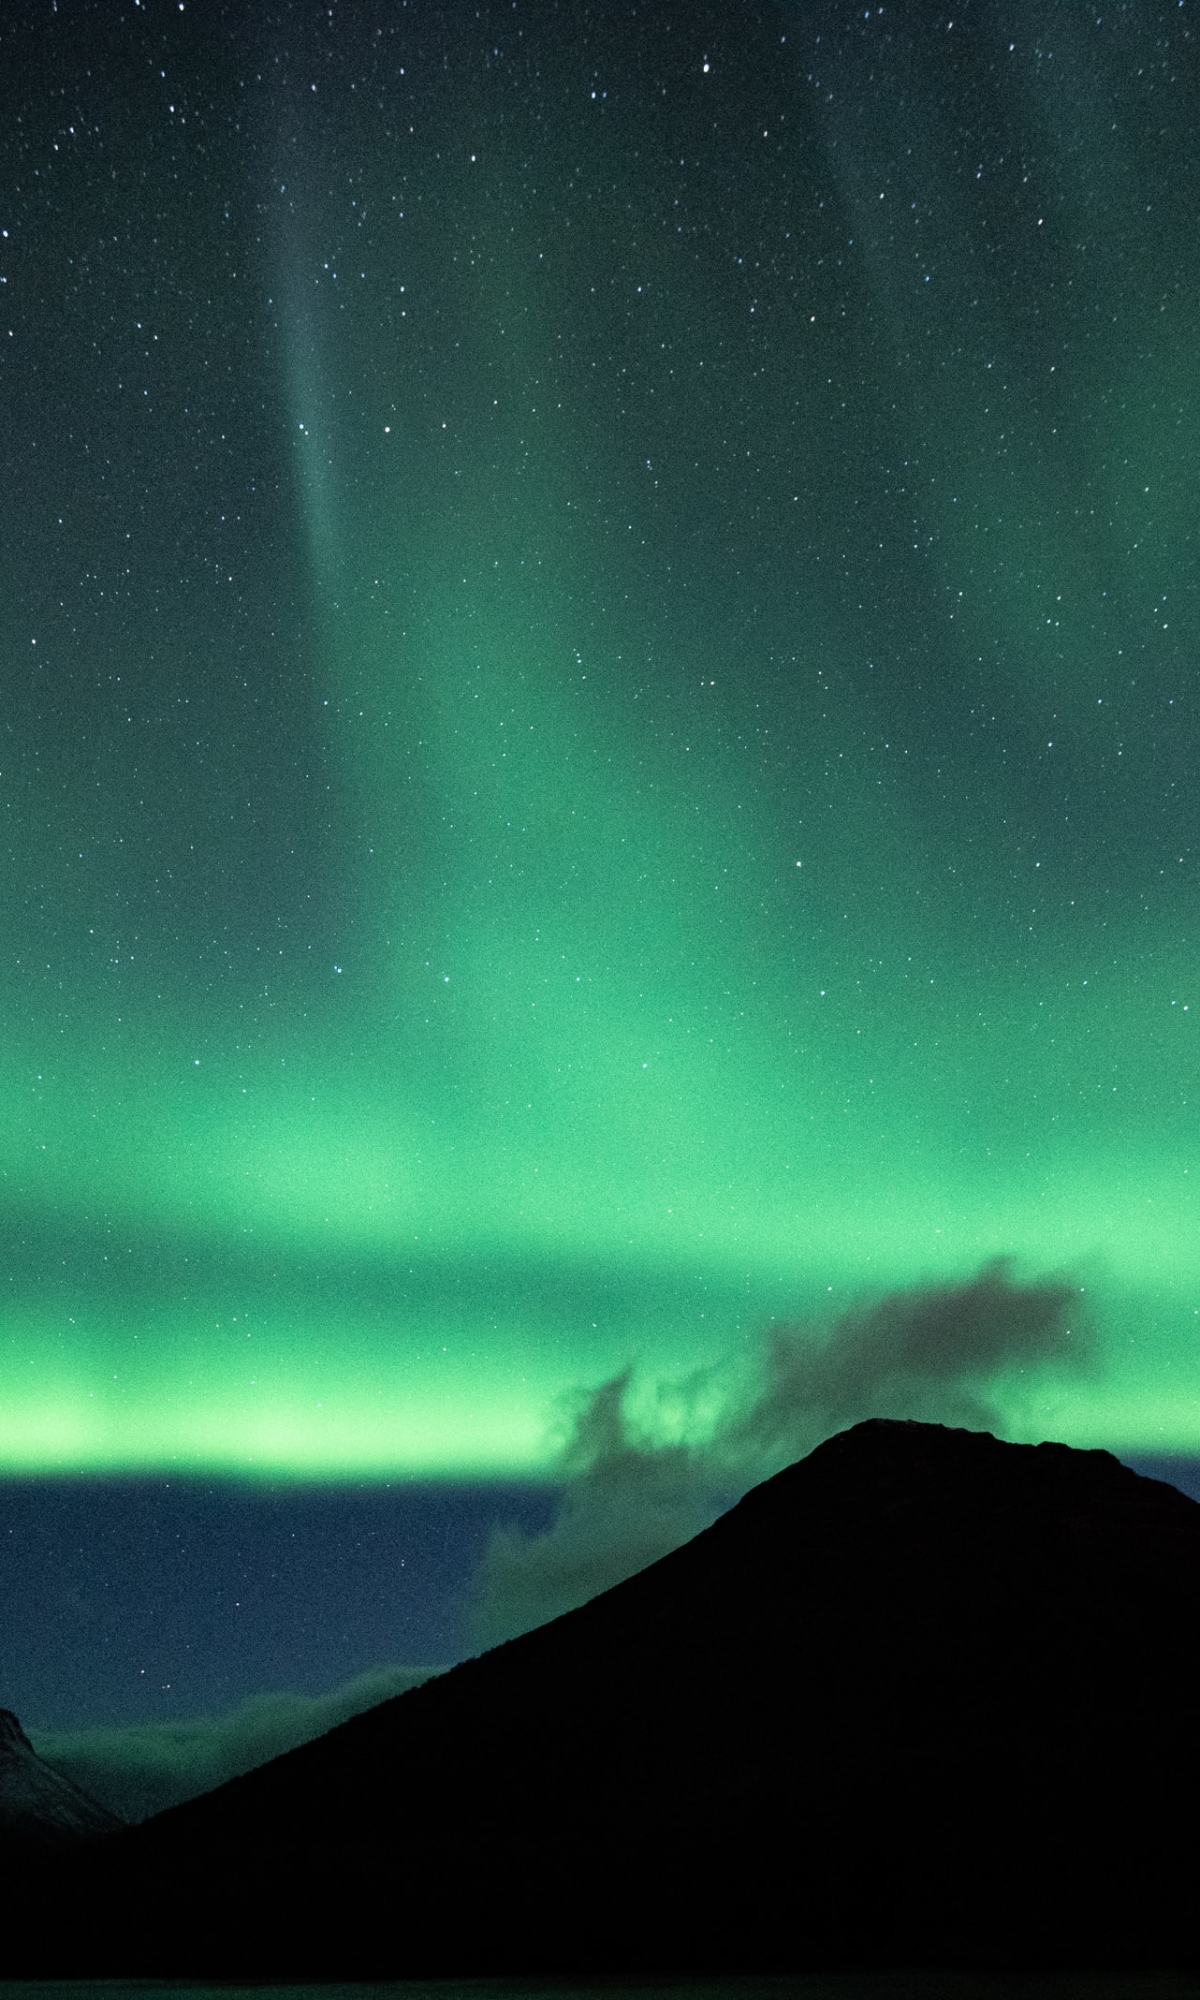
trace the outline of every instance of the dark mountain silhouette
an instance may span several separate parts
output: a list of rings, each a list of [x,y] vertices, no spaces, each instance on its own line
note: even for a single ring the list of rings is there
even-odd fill
[[[117,1830],[123,1824],[116,1815],[40,1760],[11,1710],[0,1710],[0,1846],[56,1848],[82,1840],[93,1840]]]
[[[1197,1627],[1200,1616],[1200,1508],[1169,1486],[1137,1476],[1105,1453],[1003,1444],[988,1435],[876,1420],[839,1435],[756,1490],[693,1542],[580,1609],[347,1723],[320,1740],[110,1841],[66,1883],[79,1934],[53,1936],[31,1883],[26,1946],[11,1942],[4,1972],[296,1978],[519,1972],[782,1970],[825,1965],[1194,1966],[1200,1951],[1193,1803],[1200,1774]],[[61,1870],[41,1890],[61,1908]]]

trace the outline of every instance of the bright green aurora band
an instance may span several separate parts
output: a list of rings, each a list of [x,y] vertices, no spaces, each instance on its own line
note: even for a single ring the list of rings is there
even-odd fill
[[[557,1397],[635,1360],[647,1412],[657,1386],[751,1351],[763,1328],[1011,1254],[1018,1275],[1067,1274],[1087,1289],[1100,1341],[1095,1363],[996,1386],[1009,1433],[1160,1452],[1200,1450],[1197,528],[1196,51],[1190,9],[1054,6],[964,7],[961,21],[840,8],[441,10],[283,8],[280,27],[212,25],[151,5],[144,29],[93,18],[87,51],[54,46],[71,84],[17,162],[3,358],[24,427],[7,484],[23,496],[6,561],[1,1158],[6,1237],[0,1463],[7,1470],[170,1467],[276,1477],[521,1472],[544,1466]]]

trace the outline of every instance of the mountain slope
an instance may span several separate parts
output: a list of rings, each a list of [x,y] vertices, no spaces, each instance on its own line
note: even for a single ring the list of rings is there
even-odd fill
[[[107,1843],[81,1955],[34,1956],[5,1969],[240,1977],[387,1976],[511,1971],[784,1968],[820,1964],[1158,1964],[1196,1961],[1195,1840],[1177,1835],[1175,1807],[1200,1777],[1200,1732],[1194,1692],[1200,1598],[1200,1506],[1101,1453],[1015,1445],[935,1426],[871,1421],[841,1435],[756,1490],[696,1540],[583,1608],[356,1719],[316,1742]]]
[[[83,1839],[93,1840],[117,1830],[122,1822],[109,1810],[40,1760],[14,1715],[10,1710],[0,1710],[0,1840],[6,1845],[58,1846]]]

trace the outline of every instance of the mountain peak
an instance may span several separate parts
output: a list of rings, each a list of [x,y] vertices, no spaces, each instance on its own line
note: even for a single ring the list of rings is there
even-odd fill
[[[119,1829],[121,1820],[38,1757],[12,1710],[0,1709],[0,1835],[5,1841],[57,1846],[83,1840],[93,1840]]]

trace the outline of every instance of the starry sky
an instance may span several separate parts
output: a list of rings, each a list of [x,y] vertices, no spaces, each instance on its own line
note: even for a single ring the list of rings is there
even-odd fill
[[[499,0],[449,10],[435,1],[23,0],[0,18],[0,359],[5,530],[0,540],[0,1466],[29,1576],[55,1521],[78,1554],[81,1493],[125,1549],[148,1496],[185,1511],[181,1546],[268,1551],[284,1504],[325,1523],[390,1508],[387,1547],[477,1549],[498,1509],[536,1534],[577,1398],[619,1374],[645,1452],[711,1431],[778,1323],[824,1338],[865,1300],[966,1283],[1002,1258],[1013,1285],[1057,1285],[1087,1337],[988,1349],[996,1427],[1141,1455],[1200,1452],[1198,677],[1200,33],[1191,1],[973,0],[944,7]],[[455,1649],[443,1614],[414,1640],[372,1632],[322,1674]],[[318,1574],[330,1527],[303,1530]]]

